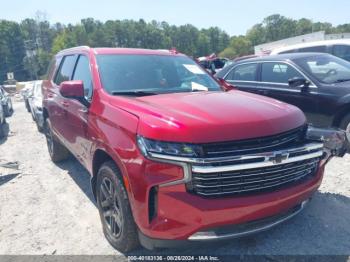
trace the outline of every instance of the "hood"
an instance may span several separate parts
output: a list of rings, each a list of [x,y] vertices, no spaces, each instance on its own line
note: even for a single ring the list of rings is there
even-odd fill
[[[306,120],[302,112],[295,107],[276,100],[252,94],[234,90],[229,92],[204,92],[184,93],[166,94],[151,96],[132,98],[122,98],[123,102],[111,98],[110,103],[138,116],[140,120],[138,130],[139,134],[148,138],[167,141],[194,143],[205,143],[238,140],[272,135],[284,132],[298,127],[304,124]]]

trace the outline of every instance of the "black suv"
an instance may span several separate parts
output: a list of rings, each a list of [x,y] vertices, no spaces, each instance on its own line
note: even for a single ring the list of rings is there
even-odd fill
[[[315,126],[322,127],[339,127],[350,132],[350,63],[344,60],[328,54],[314,53],[297,53],[293,54],[288,54],[272,56],[268,56],[245,60],[238,62],[226,67],[215,76],[218,78],[223,79],[241,90],[268,96],[294,105],[303,110],[307,117],[309,122]]]

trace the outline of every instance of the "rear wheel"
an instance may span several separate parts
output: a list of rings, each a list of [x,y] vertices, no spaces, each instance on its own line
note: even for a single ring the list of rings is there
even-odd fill
[[[135,249],[139,246],[137,225],[135,224],[131,209],[126,190],[123,184],[120,173],[114,162],[108,161],[102,165],[98,172],[97,177],[96,189],[97,203],[103,228],[104,234],[108,241],[113,247],[122,252],[128,252]]]
[[[343,118],[341,122],[340,127],[341,128],[344,130],[346,130],[347,136],[347,141],[348,139],[347,146],[348,152],[350,152],[350,114],[347,115]]]
[[[53,134],[52,132],[50,120],[47,118],[45,121],[45,125],[44,127],[47,144],[50,157],[53,162],[57,163],[67,159],[69,156],[69,152],[58,140]]]

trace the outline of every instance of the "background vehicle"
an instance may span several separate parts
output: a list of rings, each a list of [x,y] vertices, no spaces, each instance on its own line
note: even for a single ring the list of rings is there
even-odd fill
[[[205,57],[201,57],[197,59],[198,63],[205,69],[209,72],[209,73],[214,74],[218,72],[223,68],[225,67],[225,64],[230,60],[226,58],[221,58],[217,57],[215,54],[210,55],[212,56]]]
[[[11,99],[8,93],[4,90],[2,86],[0,86],[0,102],[4,110],[5,116],[8,117],[12,115],[13,113],[13,108]]]
[[[294,105],[303,110],[306,115],[309,122],[315,126],[322,127],[337,127],[350,131],[350,63],[346,61],[328,54],[302,53],[297,54],[289,54],[273,56],[269,56],[241,61],[226,68],[217,74],[217,78],[222,78],[242,90],[271,97]]]
[[[43,103],[42,88],[42,82],[44,81],[35,81],[34,84],[32,95],[28,96],[28,101],[33,120],[36,122],[37,127],[39,131],[43,130],[44,123],[43,112],[43,106],[42,101]]]
[[[0,139],[4,137],[5,135],[5,131],[6,119],[4,111],[2,106],[0,106]]]
[[[27,82],[25,85],[25,86],[21,91],[22,96],[24,100],[25,106],[28,112],[30,112],[30,107],[28,98],[33,94],[34,83],[32,80],[31,82]]]
[[[350,62],[350,39],[342,39],[338,40],[327,40],[293,45],[276,49],[271,52],[271,55],[284,54],[290,53],[311,52],[324,53],[328,53],[346,60]]]
[[[324,154],[324,145],[313,129],[305,125],[306,120],[302,112],[296,107],[261,96],[224,88],[190,58],[176,52],[136,49],[98,48],[79,47],[62,51],[56,55],[48,74],[49,80],[43,83],[45,128],[49,153],[54,163],[68,158],[70,152],[85,166],[92,176],[92,189],[96,198],[105,236],[114,247],[124,252],[137,248],[139,242],[147,248],[161,247],[199,241],[218,240],[247,235],[276,225],[300,212],[321,183],[324,166],[330,154]]]

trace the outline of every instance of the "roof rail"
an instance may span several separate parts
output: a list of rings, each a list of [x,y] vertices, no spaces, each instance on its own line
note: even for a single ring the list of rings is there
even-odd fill
[[[70,51],[80,50],[83,49],[89,50],[91,48],[88,46],[78,46],[76,47],[75,47],[64,49],[58,52],[59,53]]]

